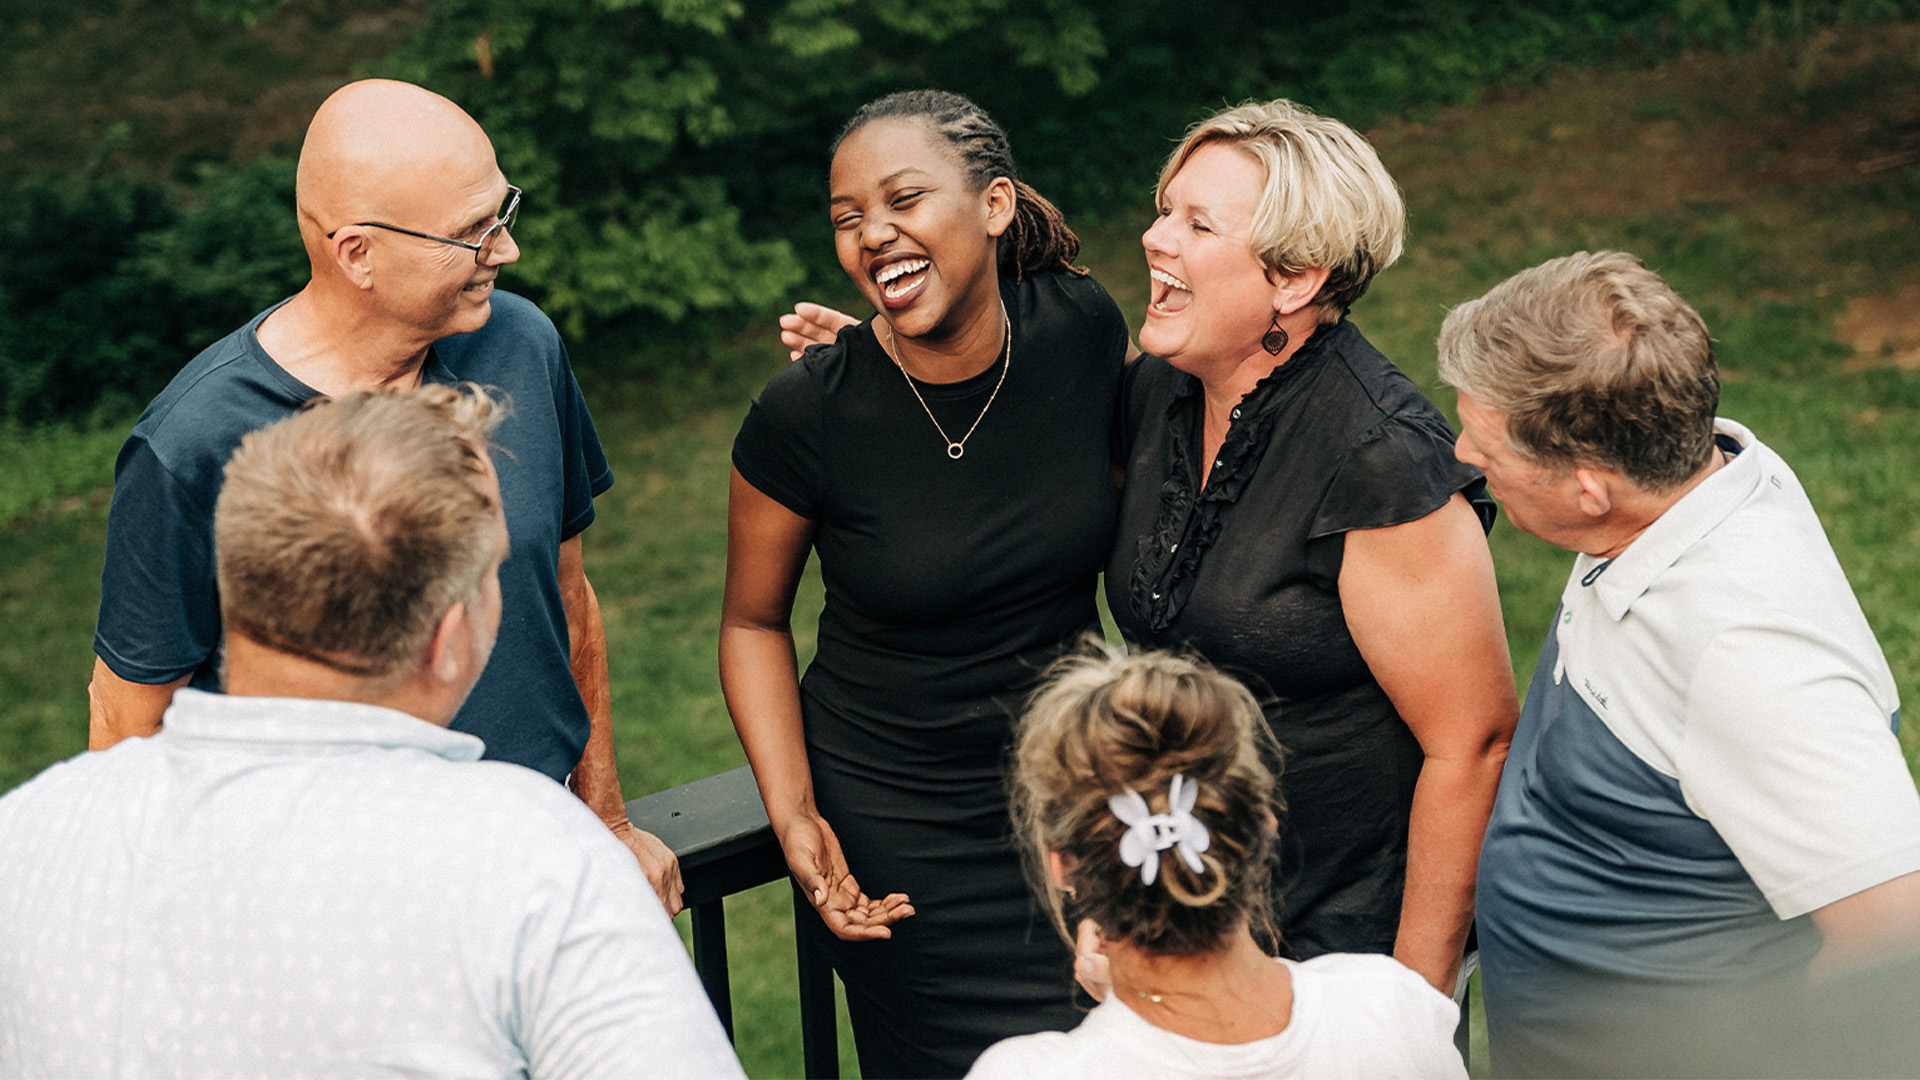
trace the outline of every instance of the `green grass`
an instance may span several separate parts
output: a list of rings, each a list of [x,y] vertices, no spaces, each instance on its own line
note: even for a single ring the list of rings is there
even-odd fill
[[[1726,381],[1724,410],[1781,452],[1803,478],[1893,668],[1909,714],[1920,700],[1920,448],[1920,373],[1854,357],[1834,328],[1852,301],[1920,282],[1920,166],[1863,174],[1855,165],[1880,153],[1920,116],[1920,23],[1822,33],[1799,43],[1685,58],[1655,69],[1567,71],[1537,90],[1503,92],[1475,106],[1433,112],[1370,132],[1409,199],[1414,234],[1403,262],[1383,276],[1355,313],[1367,334],[1451,411],[1453,396],[1436,385],[1432,340],[1446,309],[1531,263],[1581,247],[1619,247],[1640,254],[1697,305],[1715,332]],[[638,382],[604,364],[581,375],[619,479],[587,535],[588,566],[607,615],[622,782],[635,795],[742,764],[718,690],[714,656],[723,569],[727,450],[749,393],[785,361],[768,326],[745,326],[703,358],[705,373],[664,384]],[[82,747],[107,474],[116,437],[59,431],[0,438],[0,611],[9,632],[0,654],[0,791]],[[783,884],[728,901],[739,1048],[753,1076],[797,1075],[799,1068],[791,915]],[[1525,684],[1570,558],[1501,522],[1492,537],[1517,675]],[[1140,176],[1141,212],[1083,226],[1089,260],[1137,327],[1146,284],[1136,245],[1151,177]],[[816,575],[804,586],[795,619],[805,657],[821,596]],[[1920,726],[1909,721],[1902,737],[1910,763],[1920,767]]]

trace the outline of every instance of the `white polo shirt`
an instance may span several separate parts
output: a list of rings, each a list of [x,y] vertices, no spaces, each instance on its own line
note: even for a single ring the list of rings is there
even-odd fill
[[[1618,1017],[1660,1008],[1661,991],[1802,971],[1821,941],[1805,913],[1920,867],[1920,801],[1895,736],[1900,708],[1892,675],[1803,489],[1787,464],[1740,425],[1721,420],[1716,430],[1735,458],[1695,487],[1614,560],[1578,556],[1533,680],[1482,853],[1478,909],[1486,1001],[1496,1067],[1533,1073],[1580,1061],[1579,1043]]]

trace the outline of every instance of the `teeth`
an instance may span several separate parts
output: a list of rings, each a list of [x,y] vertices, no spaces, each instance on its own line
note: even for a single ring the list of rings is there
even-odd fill
[[[917,273],[926,269],[931,265],[927,259],[908,259],[888,265],[875,275],[875,282],[883,286],[902,276]]]
[[[1165,284],[1177,289],[1190,292],[1191,288],[1184,282],[1163,271],[1156,268],[1150,268],[1150,279]]]

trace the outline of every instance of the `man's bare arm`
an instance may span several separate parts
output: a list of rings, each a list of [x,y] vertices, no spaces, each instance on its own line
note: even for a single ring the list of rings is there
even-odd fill
[[[676,857],[656,836],[634,828],[627,817],[614,753],[606,640],[600,606],[585,573],[579,534],[563,542],[559,557],[559,584],[569,628],[571,669],[591,720],[589,740],[571,779],[574,791],[634,854],[669,915],[677,914],[682,908],[682,880]]]
[[[126,738],[151,736],[160,730],[162,717],[176,690],[188,684],[191,676],[156,685],[141,684],[122,679],[97,657],[92,678],[88,688],[90,720],[88,749],[103,750]]]
[[[1920,871],[1888,880],[1810,912],[1812,920],[1821,931],[1825,942],[1812,962],[1812,972],[1819,976],[1829,976],[1861,964],[1920,951]]]

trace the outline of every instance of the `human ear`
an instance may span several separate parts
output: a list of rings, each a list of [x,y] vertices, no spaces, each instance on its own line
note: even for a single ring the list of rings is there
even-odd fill
[[[350,226],[336,233],[329,243],[329,252],[344,278],[360,289],[367,290],[372,287],[373,262],[372,247],[366,234],[355,226]]]
[[[1611,512],[1614,499],[1613,484],[1619,477],[1604,470],[1585,468],[1575,468],[1573,476],[1580,490],[1578,505],[1582,513],[1595,518],[1603,517]]]
[[[1055,887],[1064,892],[1070,889],[1067,881],[1065,860],[1062,854],[1056,850],[1050,850],[1047,856],[1048,869],[1050,878]]]
[[[435,681],[442,684],[453,685],[459,682],[464,671],[467,656],[471,651],[471,639],[474,631],[471,616],[465,601],[459,601],[450,606],[440,619],[429,645],[428,667]]]
[[[1274,289],[1272,301],[1274,310],[1283,315],[1291,315],[1308,305],[1320,292],[1330,275],[1330,269],[1325,267],[1312,267],[1291,275],[1269,275],[1273,282]]]
[[[1005,177],[996,177],[987,186],[982,194],[988,236],[997,237],[1002,235],[1011,225],[1017,212],[1018,197],[1012,181]]]

